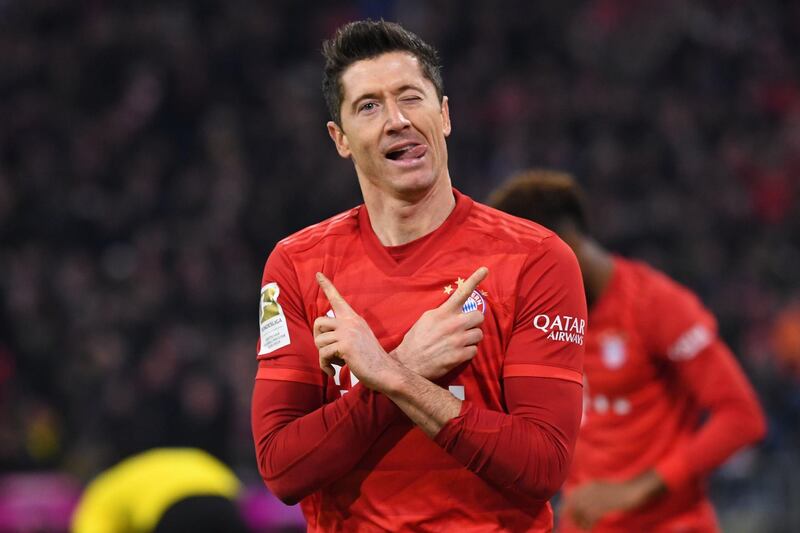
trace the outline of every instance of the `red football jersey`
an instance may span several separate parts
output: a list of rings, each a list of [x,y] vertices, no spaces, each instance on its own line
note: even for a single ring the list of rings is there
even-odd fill
[[[669,487],[667,493],[637,510],[609,515],[594,526],[595,532],[668,531],[712,532],[718,530],[713,510],[704,493],[703,477],[738,448],[758,438],[763,430],[763,418],[754,393],[730,352],[718,338],[716,321],[690,291],[644,264],[615,257],[612,277],[607,288],[590,310],[585,352],[584,415],[570,473],[564,488],[567,494],[577,486],[592,480],[628,480],[652,468],[656,470]],[[560,531],[577,531],[565,515]],[[711,413],[702,430],[697,431],[703,416]]]
[[[445,222],[434,232],[405,246],[385,248],[372,229],[366,208],[362,205],[280,241],[268,260],[263,277],[258,379],[294,381],[322,387],[320,405],[343,400],[358,380],[344,366],[331,379],[321,372],[311,330],[315,319],[332,311],[314,276],[317,271],[323,272],[357,313],[364,317],[387,352],[395,348],[423,312],[436,307],[479,266],[487,266],[490,274],[469,297],[463,310],[484,312],[483,334],[476,357],[436,382],[475,407],[505,412],[503,379],[522,376],[553,378],[580,384],[586,312],[582,283],[574,254],[555,234],[533,223],[501,213],[454,191],[457,206]],[[311,531],[459,530],[468,531],[549,531],[552,526],[552,512],[547,501],[533,501],[527,508],[460,464],[402,415],[385,429],[353,469],[301,501]]]

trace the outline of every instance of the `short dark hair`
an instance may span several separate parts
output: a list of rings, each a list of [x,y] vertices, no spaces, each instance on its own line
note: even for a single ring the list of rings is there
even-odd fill
[[[542,169],[532,169],[515,174],[503,185],[491,194],[488,203],[492,206],[507,213],[536,222],[556,232],[566,223],[571,223],[582,232],[588,234],[584,192],[571,174],[559,171]]]
[[[421,65],[423,75],[433,83],[440,101],[444,95],[439,56],[435,49],[416,35],[396,23],[381,20],[377,21],[368,19],[348,23],[338,29],[334,37],[324,42],[322,52],[326,60],[322,85],[324,97],[332,120],[341,126],[341,104],[344,97],[341,76],[348,67],[357,61],[374,58],[385,53],[397,51],[408,52],[417,58]]]

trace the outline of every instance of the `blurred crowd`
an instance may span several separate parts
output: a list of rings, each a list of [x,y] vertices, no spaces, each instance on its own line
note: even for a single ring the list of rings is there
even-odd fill
[[[697,291],[719,318],[722,331],[756,385],[769,416],[770,435],[759,449],[732,462],[715,479],[716,495],[731,523],[800,524],[799,510],[787,504],[800,495],[800,283],[800,2],[597,0],[585,1],[314,1],[202,0],[114,1],[0,0],[0,470],[61,470],[84,480],[125,455],[154,445],[189,444],[207,449],[257,480],[249,426],[249,399],[254,375],[260,274],[266,257],[279,238],[361,202],[351,163],[339,159],[324,127],[327,118],[321,93],[321,41],[347,20],[366,17],[398,20],[440,49],[453,124],[449,141],[451,177],[459,189],[479,200],[512,172],[535,165],[571,170],[589,191],[593,231],[610,248],[648,261]]]

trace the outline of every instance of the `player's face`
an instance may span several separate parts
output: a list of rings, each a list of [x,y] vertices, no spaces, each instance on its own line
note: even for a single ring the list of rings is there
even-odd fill
[[[433,83],[423,75],[419,62],[413,55],[403,52],[390,52],[371,59],[356,62],[346,69],[342,75],[343,99],[341,110],[341,128],[333,122],[328,122],[328,129],[340,155],[353,161],[363,188],[374,188],[391,195],[410,196],[428,190],[439,180],[447,179],[447,153],[445,139],[451,131],[447,98],[439,100]]]

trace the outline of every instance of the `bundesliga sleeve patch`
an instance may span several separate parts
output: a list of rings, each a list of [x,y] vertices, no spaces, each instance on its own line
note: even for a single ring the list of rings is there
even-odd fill
[[[285,315],[278,301],[280,290],[277,284],[273,282],[265,285],[261,290],[259,321],[260,327],[260,346],[259,355],[263,355],[290,344],[290,338]]]

